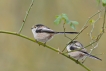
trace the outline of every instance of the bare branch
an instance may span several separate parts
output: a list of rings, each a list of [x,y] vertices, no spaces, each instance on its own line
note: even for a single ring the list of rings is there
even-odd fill
[[[27,12],[26,13],[25,17],[22,23],[21,27],[18,32],[18,34],[20,34],[24,26],[28,16],[30,11],[33,5],[34,1],[35,0],[32,0],[32,1],[29,7]]]
[[[71,40],[73,39],[69,38],[64,32],[64,36],[69,39]],[[65,33],[65,23],[63,23],[63,28]]]
[[[36,43],[43,46],[48,48],[56,52],[58,52],[62,55],[74,61],[74,62],[78,62],[76,63],[80,65],[88,71],[92,71],[91,70],[78,61],[71,57],[70,57],[67,55],[61,52],[57,49],[56,49],[53,47],[47,45],[41,42],[39,42],[34,39],[32,39],[28,37],[21,34],[17,34],[16,32],[2,31],[0,31],[0,33],[9,34],[18,36],[24,38],[28,40]]]
[[[90,34],[91,42],[89,43],[95,42],[94,41],[92,35],[95,25],[95,24],[99,19],[100,21],[101,16],[101,12],[100,12],[96,21],[92,24],[92,28],[90,32]],[[92,46],[93,47],[90,51],[89,54],[91,54],[94,49],[98,47],[98,41],[95,46],[93,43]],[[83,60],[83,63],[86,61],[87,57],[86,56]]]

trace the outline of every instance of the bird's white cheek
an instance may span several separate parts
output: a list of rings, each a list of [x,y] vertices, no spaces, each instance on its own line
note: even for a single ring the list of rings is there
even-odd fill
[[[33,28],[32,31],[33,35],[35,31],[34,30]]]
[[[70,48],[72,46],[69,45],[66,47],[68,52],[71,51]]]
[[[36,29],[32,29],[32,34],[33,32],[34,37],[36,37]]]

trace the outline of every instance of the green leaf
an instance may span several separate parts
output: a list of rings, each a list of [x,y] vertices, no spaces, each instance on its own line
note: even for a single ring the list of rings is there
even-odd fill
[[[62,14],[62,18],[64,19],[66,24],[69,22],[68,16],[66,14]]]
[[[80,24],[76,21],[69,21],[68,24],[70,24],[70,27],[75,30],[75,28],[76,30],[75,25]]]
[[[56,24],[60,24],[62,17],[63,16],[59,15],[55,18],[57,19],[53,22]]]
[[[76,30],[75,25],[74,24],[70,24],[70,27],[75,30]]]
[[[71,21],[72,24],[78,25],[79,23],[76,21]]]
[[[71,23],[70,19],[67,23],[67,24],[71,24]]]
[[[102,5],[105,6],[106,6],[106,0],[102,0]]]
[[[55,21],[53,22],[56,24],[60,24],[63,19],[65,24],[69,24],[71,28],[75,30],[75,28],[76,30],[75,25],[80,24],[76,21],[73,21],[69,20],[66,14],[62,14],[57,16]]]

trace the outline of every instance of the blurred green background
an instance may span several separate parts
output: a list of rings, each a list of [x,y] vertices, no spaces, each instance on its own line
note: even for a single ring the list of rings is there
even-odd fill
[[[0,34],[0,71],[87,71],[79,65],[67,58],[45,47],[40,46],[37,44],[17,36],[4,34]],[[89,17],[95,13],[96,13],[99,8],[97,3],[96,0],[35,0],[33,7],[30,12],[28,18],[24,27],[22,31],[22,35],[23,34],[34,39],[31,31],[31,27],[36,24],[41,23],[57,31],[63,31],[62,24],[62,23],[59,25],[54,25],[53,21],[55,20],[56,15],[58,15],[62,13],[66,13],[68,16],[70,20],[75,20],[79,22],[80,24],[75,27],[77,28],[75,31],[79,31]],[[31,0],[0,0],[0,30],[4,30],[9,31],[18,32],[18,31],[20,27],[27,10],[31,2]],[[100,40],[98,48],[95,49],[92,54],[97,54],[96,56],[100,57],[103,61],[100,61],[88,58],[84,64],[89,68],[94,71],[106,71],[106,54],[105,56],[106,48],[106,37],[105,33],[102,38]],[[47,42],[47,44],[56,48],[60,48],[61,51],[65,46],[69,39],[65,38],[64,35],[57,35],[49,42]],[[93,26],[89,26],[79,37],[78,40],[86,46],[91,41],[87,33],[89,33],[92,27]],[[96,36],[100,31],[102,20],[101,20],[97,23],[96,24],[95,29],[93,33],[93,36]],[[66,29],[67,27],[66,31],[74,31],[74,30],[69,27],[69,25],[65,25]],[[76,35],[67,35],[71,38],[72,38]],[[99,55],[100,53],[104,53],[103,55]],[[91,47],[89,47],[88,50],[91,49]],[[99,17],[97,16],[96,16],[95,19]]]

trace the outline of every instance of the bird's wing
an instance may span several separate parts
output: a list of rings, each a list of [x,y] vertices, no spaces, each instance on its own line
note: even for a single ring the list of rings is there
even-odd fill
[[[52,30],[47,28],[46,29],[44,28],[42,29],[37,29],[36,32],[39,33],[56,33]]]
[[[95,56],[90,54],[87,52],[80,50],[79,51],[85,54],[89,57],[94,59],[101,60],[101,61],[103,60]]]

